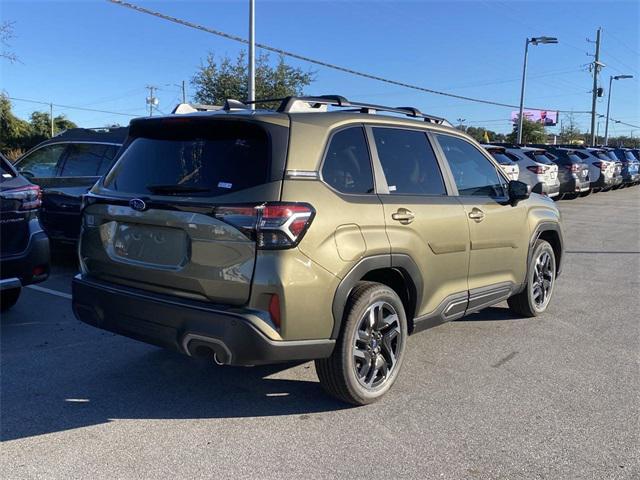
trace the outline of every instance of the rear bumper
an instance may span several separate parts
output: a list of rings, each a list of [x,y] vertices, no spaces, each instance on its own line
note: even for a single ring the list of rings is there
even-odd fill
[[[545,182],[539,182],[532,190],[533,192],[542,194],[546,195],[551,198],[558,196],[560,193],[560,182],[550,184]]]
[[[49,240],[45,232],[39,228],[37,220],[32,220],[31,231],[27,248],[19,254],[2,257],[0,261],[0,271],[2,280],[0,282],[0,290],[10,289],[44,281],[49,276],[49,260],[50,256],[49,245]]]
[[[623,179],[624,183],[634,183],[640,180],[640,173],[638,174],[629,174],[623,175]]]
[[[590,182],[587,180],[582,180],[574,178],[561,183],[561,190],[560,188],[561,193],[581,193],[590,190],[591,186]]]
[[[213,350],[219,363],[238,365],[256,365],[330,357],[335,344],[334,340],[311,340],[289,341],[269,339],[257,326],[260,312],[246,309],[217,306],[155,294],[91,279],[78,275],[73,279],[73,310],[76,317],[84,323],[141,341],[178,351],[191,356]]]
[[[591,182],[591,187],[594,188],[603,188],[610,187],[615,185],[615,177],[607,177],[601,174],[599,178],[595,181]]]

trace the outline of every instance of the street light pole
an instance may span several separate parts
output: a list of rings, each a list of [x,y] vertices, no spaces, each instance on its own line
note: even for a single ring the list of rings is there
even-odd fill
[[[249,19],[249,55],[248,62],[249,60],[248,91],[248,98],[249,102],[254,102],[255,100],[255,0],[249,0],[250,4]],[[255,103],[250,103],[250,109],[255,110]]]
[[[521,88],[519,112],[518,123],[518,130],[517,143],[522,145],[523,134],[524,114],[523,116],[525,90],[528,53],[528,47],[530,43],[534,45],[543,44],[557,44],[558,42],[557,37],[549,37],[544,36],[538,37],[527,38],[525,42],[525,49],[523,67],[523,71]]]
[[[607,111],[605,125],[605,129],[604,146],[608,146],[608,133],[609,119],[611,99],[612,87],[612,81],[615,80],[633,78],[633,75],[618,75],[616,76],[610,76],[610,80],[608,94]]]
[[[519,110],[518,125],[518,130],[517,143],[522,145],[523,129],[523,119],[524,99],[526,78],[526,74],[528,53],[528,47],[530,40],[528,37],[525,42],[525,48],[522,80],[521,89]]]

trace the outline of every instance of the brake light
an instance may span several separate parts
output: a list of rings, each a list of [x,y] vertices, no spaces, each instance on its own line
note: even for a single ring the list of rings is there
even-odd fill
[[[532,172],[538,175],[544,174],[549,168],[549,167],[537,165],[538,166],[527,166],[526,168]]]
[[[258,248],[263,249],[285,249],[295,247],[305,234],[313,219],[315,211],[311,205],[303,203],[285,203],[269,202],[258,205],[225,205],[215,207],[213,213],[216,218],[232,225],[237,228],[250,238],[256,241]]]
[[[580,170],[580,166],[577,164],[570,164],[565,167],[573,173],[578,173]]]
[[[36,185],[30,185],[18,188],[3,192],[1,197],[5,200],[13,201],[17,202],[16,210],[21,211],[29,211],[38,209],[42,203],[42,195],[40,187]]]
[[[602,172],[606,171],[606,170],[608,166],[606,162],[602,162],[598,161],[600,162],[593,162],[593,165],[599,168]]]

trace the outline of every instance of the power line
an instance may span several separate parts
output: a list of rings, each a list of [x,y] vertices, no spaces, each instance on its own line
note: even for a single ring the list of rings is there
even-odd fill
[[[68,109],[85,111],[102,113],[115,115],[119,115],[133,117],[137,117],[141,115],[137,115],[111,111],[101,110],[83,107],[66,105],[59,104],[29,99],[19,98],[7,96],[6,98],[14,101],[18,101],[31,103],[57,107],[62,108]]]
[[[504,103],[454,94],[436,90],[386,78],[337,65],[298,54],[264,44],[256,43],[256,47],[278,54],[320,66],[340,71],[361,77],[407,88],[432,94],[455,98],[466,101],[510,108],[519,108],[518,105]],[[121,0],[105,0],[111,3],[175,23],[245,44],[249,44],[249,41],[239,36],[217,30],[185,20],[155,11]],[[526,107],[527,109],[538,110],[550,110],[559,111],[552,108],[540,108]]]

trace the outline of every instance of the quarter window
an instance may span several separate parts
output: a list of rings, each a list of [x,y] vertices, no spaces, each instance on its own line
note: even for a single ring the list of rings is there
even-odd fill
[[[336,132],[332,138],[324,162],[322,170],[322,176],[325,182],[340,192],[354,194],[365,194],[374,192],[373,177],[370,158],[363,127],[352,127]]]
[[[444,183],[434,152],[424,132],[391,128],[373,128],[373,132],[379,159],[385,174],[390,194],[421,195],[447,195]]]
[[[495,167],[480,151],[467,141],[454,136],[437,134],[438,141],[448,162],[460,195],[500,197],[505,196],[505,190],[502,179],[497,172]]]
[[[19,162],[18,166],[19,172],[38,178],[52,177],[56,175],[56,170],[59,159],[66,147],[66,144],[56,144],[46,146],[34,151]]]

